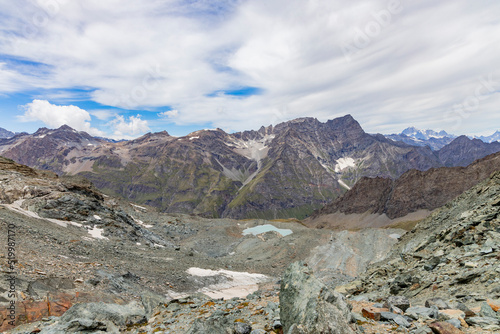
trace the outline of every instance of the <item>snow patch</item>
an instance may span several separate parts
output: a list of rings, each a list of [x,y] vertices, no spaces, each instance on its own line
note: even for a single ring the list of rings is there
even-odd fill
[[[214,270],[192,267],[187,270],[187,273],[193,276],[203,277],[216,276],[224,276],[228,278],[228,281],[218,284],[214,284],[203,288],[198,291],[212,298],[219,298],[230,299],[234,297],[244,297],[258,290],[258,286],[257,284],[268,280],[268,276],[261,274],[256,274],[245,272],[237,272],[220,269],[221,270]]]
[[[355,168],[356,167],[354,158],[347,157],[345,158],[341,158],[335,161],[337,162],[337,163],[335,167],[335,172],[339,172],[346,168],[351,167]]]
[[[249,159],[259,162],[267,156],[268,150],[268,144],[271,140],[275,138],[275,135],[268,135],[256,140],[255,139],[249,140],[236,139],[229,143],[226,143],[226,145],[234,147],[235,151],[239,154],[248,158]]]
[[[97,215],[93,215],[94,218],[98,220],[101,220],[101,217]]]
[[[192,136],[194,137],[189,137],[189,140],[199,139],[201,137],[197,136]]]
[[[88,232],[93,238],[98,239],[102,239],[109,240],[108,238],[102,235],[103,229],[96,227],[93,228],[88,230]]]

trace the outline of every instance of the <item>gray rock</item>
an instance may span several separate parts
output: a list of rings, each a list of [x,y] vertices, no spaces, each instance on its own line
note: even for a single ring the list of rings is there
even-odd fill
[[[141,296],[141,301],[144,308],[146,317],[150,317],[154,309],[155,308],[160,305],[164,304],[167,302],[166,298],[160,295],[148,291],[148,292],[143,293]]]
[[[360,302],[361,301],[369,301],[369,300],[368,296],[364,295],[357,295],[359,296],[355,296],[349,299],[351,299],[351,300]]]
[[[481,308],[479,314],[480,317],[487,317],[496,318],[498,317],[497,312],[496,312],[485,302],[484,301],[481,305]]]
[[[234,330],[235,334],[250,334],[252,330],[252,328],[249,324],[240,322],[236,322],[234,326]]]
[[[391,312],[380,312],[381,320],[393,320],[399,315]]]
[[[356,312],[352,312],[352,316],[356,323],[357,322],[365,322],[366,320],[362,315],[362,314]]]
[[[496,318],[486,317],[470,317],[466,319],[467,324],[471,325],[472,326],[478,326],[482,328],[493,325],[500,325],[500,320]]]
[[[459,329],[461,328],[461,324],[460,320],[456,319],[450,319],[445,321],[451,324],[455,327]]]
[[[109,321],[118,326],[133,325],[144,323],[146,322],[145,313],[144,309],[136,302],[132,302],[127,305],[108,304],[100,302],[98,303],[83,303],[74,305],[63,314],[60,319],[61,322],[70,322],[76,319],[88,319],[94,321]]]
[[[424,265],[424,269],[428,271],[432,271],[433,269],[437,267],[437,266],[440,262],[440,257],[433,257]]]
[[[225,316],[217,315],[213,315],[207,319],[196,319],[192,326],[188,331],[187,334],[204,334],[208,333],[213,334],[223,334],[232,333],[234,329],[233,326],[234,326],[230,318]]]
[[[397,315],[393,320],[394,322],[400,326],[406,327],[407,328],[411,326],[411,323],[405,319],[406,318],[400,315]]]
[[[430,329],[430,328],[426,326],[421,326],[423,327],[419,327],[409,333],[416,334],[429,334],[434,332]]]
[[[282,279],[280,294],[280,318],[284,328],[284,333],[299,333],[316,334],[323,333],[346,334],[352,334],[356,333],[348,326],[352,319],[350,308],[345,299],[342,295],[330,289],[318,280],[313,274],[310,268],[306,267],[303,262],[297,262],[290,265],[285,272]]]
[[[456,309],[463,311],[465,313],[466,317],[471,317],[475,316],[475,313],[466,306],[466,305],[462,303],[458,303],[456,306]]]
[[[417,307],[411,307],[406,310],[405,314],[410,317],[416,320],[420,319],[424,319],[424,320],[432,318],[437,320],[438,312],[437,308]]]
[[[259,329],[254,329],[256,330],[251,330],[253,331],[249,334],[266,334],[266,331]]]
[[[446,309],[450,309],[449,305],[442,299],[440,298],[433,298],[426,300],[425,305],[425,306],[431,308],[429,307],[435,306],[440,310]]]
[[[391,308],[391,306],[396,307],[400,309],[404,312],[410,307],[410,302],[406,297],[402,296],[390,296],[386,301],[384,304],[385,309],[386,308]]]

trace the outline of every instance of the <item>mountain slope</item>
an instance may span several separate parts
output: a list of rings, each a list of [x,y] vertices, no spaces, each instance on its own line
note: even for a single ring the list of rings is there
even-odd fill
[[[363,178],[349,191],[335,201],[312,214],[305,224],[312,226],[322,226],[329,221],[328,215],[341,213],[346,215],[359,214],[367,214],[385,215],[392,220],[423,210],[433,211],[488,177],[494,172],[500,170],[500,153],[496,153],[477,161],[466,167],[453,167],[433,168],[426,171],[410,170],[394,181],[387,178]]]

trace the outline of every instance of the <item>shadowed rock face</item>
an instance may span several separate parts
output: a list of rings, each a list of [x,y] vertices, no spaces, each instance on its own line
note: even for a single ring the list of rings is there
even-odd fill
[[[488,177],[494,172],[500,169],[500,153],[496,153],[477,161],[466,167],[433,168],[426,171],[410,170],[394,181],[389,179],[379,178],[363,178],[349,191],[337,200],[314,213],[306,222],[315,227],[315,222],[322,216],[338,212],[346,214],[359,214],[363,213],[384,214],[391,219],[399,218],[423,209],[432,210],[442,206],[465,191]]]

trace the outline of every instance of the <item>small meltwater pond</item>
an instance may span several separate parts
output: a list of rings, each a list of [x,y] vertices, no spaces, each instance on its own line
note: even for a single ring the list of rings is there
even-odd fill
[[[242,231],[243,235],[253,234],[254,235],[259,235],[257,234],[265,233],[271,231],[275,231],[283,236],[283,237],[289,235],[293,233],[292,230],[288,229],[280,229],[274,226],[269,224],[264,224],[266,225],[261,225],[249,228],[246,229]]]

